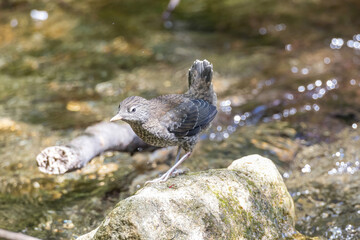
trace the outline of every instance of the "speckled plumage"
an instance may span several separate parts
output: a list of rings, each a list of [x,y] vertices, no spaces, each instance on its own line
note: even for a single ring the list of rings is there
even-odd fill
[[[139,97],[131,97],[125,100],[120,104],[125,104],[125,106],[130,105],[142,104],[142,106],[146,106],[148,113],[148,118],[143,122],[123,120],[128,122],[136,134],[148,144],[161,147],[172,146],[180,146],[186,151],[191,151],[197,142],[198,134],[201,130],[206,129],[217,113],[215,106],[202,99],[192,99],[183,95],[175,94],[170,95],[165,95],[150,100],[146,100]]]
[[[118,114],[111,120],[122,120],[130,124],[135,133],[145,142],[151,145],[162,147],[171,146],[179,146],[178,154],[182,148],[187,152],[183,158],[161,178],[156,180],[165,181],[176,167],[189,156],[198,140],[199,133],[208,128],[211,122],[217,114],[216,105],[216,96],[212,86],[212,65],[206,60],[202,61],[196,60],[189,71],[189,90],[183,94],[173,94],[160,96],[156,98],[148,100],[137,96],[128,97],[120,103]]]

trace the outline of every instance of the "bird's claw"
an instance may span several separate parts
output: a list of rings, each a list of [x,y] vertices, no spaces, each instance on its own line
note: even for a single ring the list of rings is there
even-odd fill
[[[174,177],[185,174],[186,173],[190,170],[188,169],[176,169],[171,173],[171,177]]]
[[[144,185],[146,185],[152,183],[159,183],[167,181],[170,176],[171,172],[170,175],[168,172],[166,173],[160,177],[149,181],[146,181]]]
[[[191,152],[187,152],[180,160],[176,162],[174,166],[172,167],[164,174],[159,178],[145,182],[145,186],[146,185],[150,183],[158,183],[167,181],[172,174],[181,163],[190,156]]]

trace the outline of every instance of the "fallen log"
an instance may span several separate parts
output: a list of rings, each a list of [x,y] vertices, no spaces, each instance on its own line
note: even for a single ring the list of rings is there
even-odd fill
[[[72,140],[69,144],[62,146],[52,146],[45,149],[36,157],[37,163],[40,171],[49,174],[63,174],[83,167],[93,158],[106,151],[115,151],[128,152],[132,154],[141,151],[152,151],[157,148],[149,145],[144,142],[136,135],[128,124],[121,124],[121,125],[109,122],[101,122],[89,127],[85,130],[84,134]]]

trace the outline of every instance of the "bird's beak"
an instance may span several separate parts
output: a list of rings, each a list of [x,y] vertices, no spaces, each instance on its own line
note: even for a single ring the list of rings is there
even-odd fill
[[[110,121],[112,122],[117,121],[122,119],[122,117],[118,114],[116,115],[112,118],[111,119]]]

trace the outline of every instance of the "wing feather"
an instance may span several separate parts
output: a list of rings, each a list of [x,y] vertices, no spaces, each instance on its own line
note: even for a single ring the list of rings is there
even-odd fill
[[[209,125],[216,115],[217,111],[215,106],[204,100],[200,99],[195,99],[191,100],[187,100],[180,104],[175,108],[171,110],[166,114],[162,120],[163,123],[167,125],[168,131],[175,134],[176,137],[190,137],[195,135],[199,133],[203,129]]]

